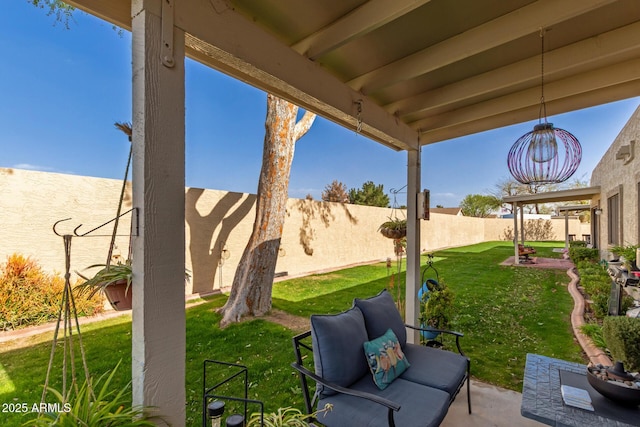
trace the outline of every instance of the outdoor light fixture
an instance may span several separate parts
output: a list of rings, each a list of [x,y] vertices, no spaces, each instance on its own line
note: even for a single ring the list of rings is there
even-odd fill
[[[601,208],[596,208],[594,211],[595,214],[597,215],[601,215],[603,211]]]
[[[539,116],[539,123],[534,126],[534,130],[520,137],[511,148],[508,155],[508,168],[515,179],[522,184],[547,184],[564,182],[576,172],[581,160],[581,147],[579,141],[568,131],[554,127],[552,123],[547,122],[546,107],[544,96],[544,30],[540,29],[541,43],[541,96]]]
[[[222,416],[224,413],[225,407],[225,403],[220,400],[214,400],[207,406],[207,410],[211,423],[211,427],[221,427]]]

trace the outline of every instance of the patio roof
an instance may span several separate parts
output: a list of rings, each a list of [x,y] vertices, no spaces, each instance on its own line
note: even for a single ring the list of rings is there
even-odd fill
[[[504,197],[503,199],[504,203],[521,204],[548,203],[570,201],[588,200],[595,196],[600,194],[600,186],[594,186],[590,187],[587,187],[533,194],[525,194],[521,195]]]
[[[538,118],[540,97],[540,29],[545,28],[545,98],[548,114],[552,115],[640,95],[640,3],[635,0],[458,0],[454,2],[446,0],[344,0],[336,3],[319,0],[165,0],[175,8],[175,26],[184,30],[187,56],[318,113],[335,122],[353,129],[357,128],[358,105],[361,105],[362,133],[371,139],[396,149],[406,149],[465,135]],[[69,0],[73,4],[124,28],[131,29],[132,0]]]
[[[407,200],[406,295],[416,295],[420,274],[420,225],[418,203],[421,171],[420,146],[537,118],[540,99],[540,31],[546,29],[545,94],[548,115],[552,115],[640,95],[640,3],[636,0],[402,0],[304,0],[64,0],[69,3],[132,32],[133,128],[133,198],[141,233],[133,238],[133,271],[135,291],[133,301],[132,352],[133,404],[156,407],[174,427],[185,426],[185,365],[186,327],[183,290],[185,253],[184,204],[185,148],[184,55],[268,92],[273,93],[393,149],[407,151]],[[418,317],[416,298],[406,298],[406,320],[417,325]]]

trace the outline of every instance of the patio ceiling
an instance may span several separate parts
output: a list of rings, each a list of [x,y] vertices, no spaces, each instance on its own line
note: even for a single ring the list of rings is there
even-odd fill
[[[353,129],[357,127],[358,106],[361,106],[362,134],[393,149],[415,149],[419,146],[538,118],[540,97],[540,29],[545,28],[545,95],[548,116],[640,95],[640,3],[636,0],[345,0],[337,1],[315,0],[163,0],[173,4],[175,25],[186,32],[186,52],[188,56],[264,90],[286,98],[335,122]],[[132,0],[71,0],[72,4],[124,28],[131,28]]]

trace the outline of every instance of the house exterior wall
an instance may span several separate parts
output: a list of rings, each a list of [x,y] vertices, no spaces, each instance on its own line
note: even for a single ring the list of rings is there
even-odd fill
[[[592,199],[592,206],[601,208],[603,212],[599,215],[592,215],[592,220],[597,221],[596,226],[599,231],[599,247],[602,259],[610,259],[611,255],[608,249],[612,246],[611,242],[613,237],[609,231],[612,212],[609,199],[617,195],[619,202],[619,215],[615,216],[619,223],[617,239],[618,245],[635,245],[639,243],[639,210],[640,172],[640,107],[638,107],[628,121],[595,168],[591,176],[591,186],[599,185],[601,189],[601,195]],[[628,148],[633,153],[633,157],[625,156],[623,151]]]
[[[81,234],[115,217],[122,181],[13,169],[0,169],[0,264],[13,252],[32,257],[47,271],[63,273],[65,258],[63,240],[53,233],[52,226],[59,219],[72,218],[59,224],[57,230],[62,234],[72,234],[77,225],[84,224],[77,230]],[[392,209],[295,199],[289,199],[286,218],[276,272],[294,276],[394,258],[393,243],[378,232],[378,226],[393,215],[405,215]],[[185,188],[185,227],[186,267],[191,271],[192,279],[185,289],[186,293],[203,293],[230,286],[237,266],[253,226],[255,195],[196,188]],[[508,240],[509,230],[513,229],[513,219],[478,218],[432,213],[430,221],[423,221],[421,229],[421,251],[429,251],[493,240]],[[71,251],[71,271],[85,272],[87,266],[106,261],[113,222],[85,237],[73,237]],[[121,218],[115,253],[126,259],[128,254],[131,214]],[[551,219],[553,239],[564,240],[564,218]],[[572,218],[568,232],[577,236],[588,233],[588,226]],[[123,211],[131,209],[131,187],[127,183]]]

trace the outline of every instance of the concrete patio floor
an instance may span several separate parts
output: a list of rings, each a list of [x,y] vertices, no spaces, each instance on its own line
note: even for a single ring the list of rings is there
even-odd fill
[[[520,411],[522,394],[483,383],[471,379],[471,394],[472,414],[468,414],[466,388],[462,390],[450,408],[446,417],[441,426],[446,427],[534,427],[542,425],[535,421],[522,417]]]

